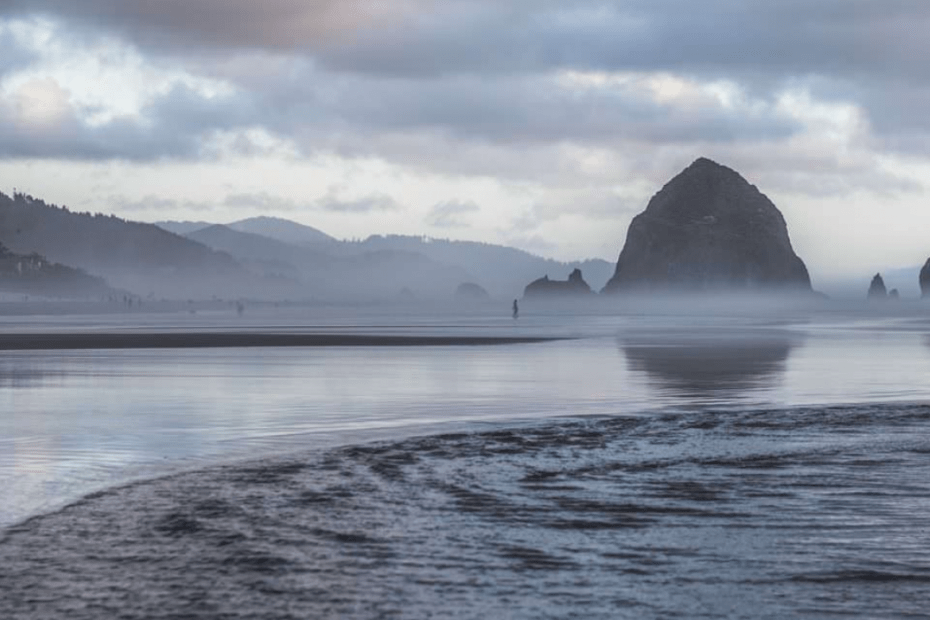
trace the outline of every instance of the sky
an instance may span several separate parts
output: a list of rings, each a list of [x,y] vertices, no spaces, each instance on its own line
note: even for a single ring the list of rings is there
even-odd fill
[[[129,219],[228,222],[256,215],[287,217],[344,239],[391,233],[503,243],[562,260],[598,257],[616,261],[630,221],[666,182],[701,155],[736,169],[773,200],[785,216],[796,251],[807,263],[815,282],[923,263],[930,254],[930,37],[930,3],[920,0],[571,0],[393,0],[389,2],[338,0],[0,0],[0,192],[21,191],[77,211],[112,213]]]

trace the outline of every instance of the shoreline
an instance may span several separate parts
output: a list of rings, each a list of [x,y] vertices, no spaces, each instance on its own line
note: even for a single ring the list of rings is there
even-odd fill
[[[431,336],[352,334],[264,333],[256,332],[159,332],[137,333],[99,332],[95,333],[15,333],[0,334],[0,351],[61,350],[152,349],[295,347],[401,347],[428,346],[482,346],[544,343],[567,339],[562,337],[487,336]]]

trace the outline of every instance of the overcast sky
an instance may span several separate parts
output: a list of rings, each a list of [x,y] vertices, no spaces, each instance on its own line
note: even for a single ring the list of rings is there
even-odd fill
[[[561,259],[617,258],[630,220],[665,182],[701,155],[736,169],[768,195],[785,214],[796,250],[806,260],[815,280],[916,264],[930,256],[930,36],[930,3],[923,0],[571,0],[393,0],[389,2],[337,0],[0,0],[0,191],[20,190],[79,211],[112,213],[137,220],[183,219],[225,222],[260,214],[291,218],[342,238],[398,233],[500,242]]]

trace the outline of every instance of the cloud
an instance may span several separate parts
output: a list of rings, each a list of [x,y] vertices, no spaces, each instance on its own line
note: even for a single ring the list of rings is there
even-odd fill
[[[0,56],[0,80],[6,75],[27,66],[36,61],[36,54],[22,45],[18,38],[12,29],[0,22],[0,48],[3,52]]]
[[[930,4],[912,1],[826,0],[706,0],[699,9],[684,0],[582,0],[569,4],[547,0],[406,0],[384,4],[347,0],[271,0],[260,7],[250,0],[190,0],[184,3],[98,0],[0,0],[0,18],[45,16],[54,29],[48,40],[68,42],[75,57],[96,53],[100,37],[118,37],[138,51],[141,67],[172,66],[176,74],[159,91],[147,93],[135,114],[102,114],[65,83],[55,123],[24,123],[12,95],[0,96],[0,157],[120,160],[218,159],[228,152],[256,157],[276,147],[306,158],[330,152],[346,158],[370,157],[439,174],[534,179],[544,185],[598,183],[651,166],[660,174],[701,154],[752,161],[752,149],[796,162],[778,181],[813,192],[841,193],[860,186],[879,187],[897,180],[878,173],[867,179],[858,173],[885,152],[923,153],[930,144],[930,126],[923,103],[930,102],[930,70],[924,60],[930,46],[923,35],[930,20]],[[360,213],[387,210],[388,200],[333,198],[319,206],[327,211]],[[810,117],[818,106],[857,114],[856,125],[839,126],[828,117]],[[588,166],[567,154],[591,152],[626,169]],[[803,167],[810,160],[823,161],[834,177],[809,178]],[[784,106],[785,95],[800,91],[810,95],[800,110]],[[647,150],[654,162],[636,160]]]
[[[355,198],[345,198],[340,196],[338,190],[332,188],[327,194],[314,202],[314,207],[326,211],[348,214],[364,214],[376,212],[396,211],[400,209],[400,205],[388,194],[377,193]]]
[[[457,228],[469,226],[465,217],[469,214],[479,212],[480,208],[477,204],[471,201],[459,201],[453,200],[435,204],[430,210],[426,217],[426,222],[430,225],[439,228]]]
[[[216,210],[216,205],[212,203],[187,200],[180,200],[151,194],[138,198],[133,198],[120,194],[113,194],[106,197],[103,202],[110,208],[123,212],[140,213],[147,213],[152,212],[165,213],[185,211],[190,212],[207,212]]]
[[[182,84],[178,84],[168,92],[155,98],[144,106],[139,116],[120,116],[96,125],[88,120],[88,112],[73,103],[69,93],[53,80],[47,78],[28,81],[6,98],[0,98],[0,157],[99,160],[117,159],[135,161],[153,160],[163,158],[196,158],[209,152],[209,140],[222,131],[246,130],[256,118],[248,109],[248,101],[225,98],[210,98]]]
[[[283,213],[301,210],[303,206],[293,200],[265,192],[241,193],[228,195],[223,202],[224,207],[248,212],[265,213]]]
[[[141,0],[80,0],[0,0],[0,13],[11,16],[50,15],[72,20],[90,27],[101,27],[114,30],[143,45],[175,50],[203,47],[288,49],[327,45],[355,36],[360,31],[390,27],[433,2],[413,0],[394,0],[390,3],[375,3],[364,0],[265,0],[259,4],[251,0],[188,0],[182,3]]]
[[[930,6],[918,0],[781,0],[706,0],[698,6],[690,0],[577,0],[569,4],[552,0],[395,0],[387,4],[362,0],[267,0],[259,4],[249,0],[189,0],[179,3],[144,0],[0,0],[0,15],[16,16],[46,14],[117,32],[143,46],[152,45],[178,53],[204,47],[271,50],[313,55],[326,65],[345,70],[392,75],[434,75],[454,73],[535,72],[563,69],[604,70],[744,71],[777,75],[822,74],[860,75],[866,73],[926,78],[929,70],[924,61],[926,25],[930,22]]]

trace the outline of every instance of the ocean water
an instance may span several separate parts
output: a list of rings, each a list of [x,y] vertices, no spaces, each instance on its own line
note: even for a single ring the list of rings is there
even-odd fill
[[[866,309],[689,316],[650,313],[526,314],[517,322],[484,313],[435,317],[340,313],[312,317],[279,311],[253,315],[245,326],[229,317],[61,318],[5,324],[6,331],[198,331],[221,328],[357,333],[554,336],[562,339],[533,344],[466,346],[344,347],[0,352],[0,618],[612,617],[648,618],[685,617],[930,617],[930,314],[917,305],[894,313]]]

